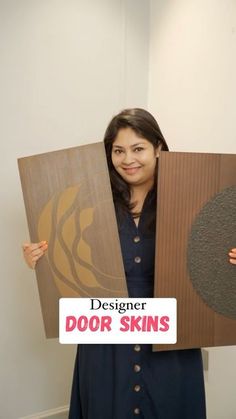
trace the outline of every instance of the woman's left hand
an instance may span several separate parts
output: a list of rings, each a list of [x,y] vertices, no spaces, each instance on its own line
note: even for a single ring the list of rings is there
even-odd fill
[[[232,248],[234,249],[231,249],[229,253],[229,258],[230,256],[229,262],[236,265],[236,248]]]

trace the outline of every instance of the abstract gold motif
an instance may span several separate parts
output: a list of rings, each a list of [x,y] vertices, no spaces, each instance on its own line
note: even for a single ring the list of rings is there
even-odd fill
[[[55,194],[45,205],[40,214],[38,222],[38,232],[39,240],[47,240],[48,244],[47,260],[51,270],[54,281],[60,293],[64,297],[71,297],[76,296],[86,297],[90,296],[92,290],[92,295],[100,295],[103,290],[106,297],[107,292],[113,291],[114,295],[119,296],[120,292],[118,289],[112,290],[109,287],[109,278],[115,278],[110,273],[101,272],[95,265],[93,261],[93,241],[90,235],[89,243],[86,235],[90,228],[94,222],[95,208],[88,207],[82,208],[80,195],[81,185],[75,185],[67,188],[59,194]],[[116,278],[118,282],[122,279]]]

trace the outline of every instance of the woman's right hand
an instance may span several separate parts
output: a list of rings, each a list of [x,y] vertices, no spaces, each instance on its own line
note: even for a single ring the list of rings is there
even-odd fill
[[[25,261],[27,264],[31,269],[35,269],[36,264],[39,259],[44,255],[48,247],[47,243],[46,241],[42,241],[38,243],[25,243],[22,245],[23,253]]]

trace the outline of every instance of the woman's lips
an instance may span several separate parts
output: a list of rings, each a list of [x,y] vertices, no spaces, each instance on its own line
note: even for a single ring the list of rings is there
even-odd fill
[[[124,168],[123,166],[123,169],[126,173],[131,175],[136,173],[140,168],[141,167],[134,167]]]

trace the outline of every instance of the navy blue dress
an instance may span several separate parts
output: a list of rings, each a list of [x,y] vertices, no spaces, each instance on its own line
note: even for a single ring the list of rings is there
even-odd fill
[[[206,419],[205,399],[201,351],[197,349],[173,351],[153,352],[151,345],[140,345],[134,345],[125,344],[121,345],[102,344],[98,345],[79,345],[77,353],[72,388],[69,419],[129,419],[133,418],[158,419]],[[118,225],[122,252],[129,294],[130,297],[153,297],[154,260],[155,242],[155,230],[148,231],[145,224],[150,218],[150,205],[154,205],[153,200],[145,200],[138,228],[129,214],[124,218],[118,217]]]

